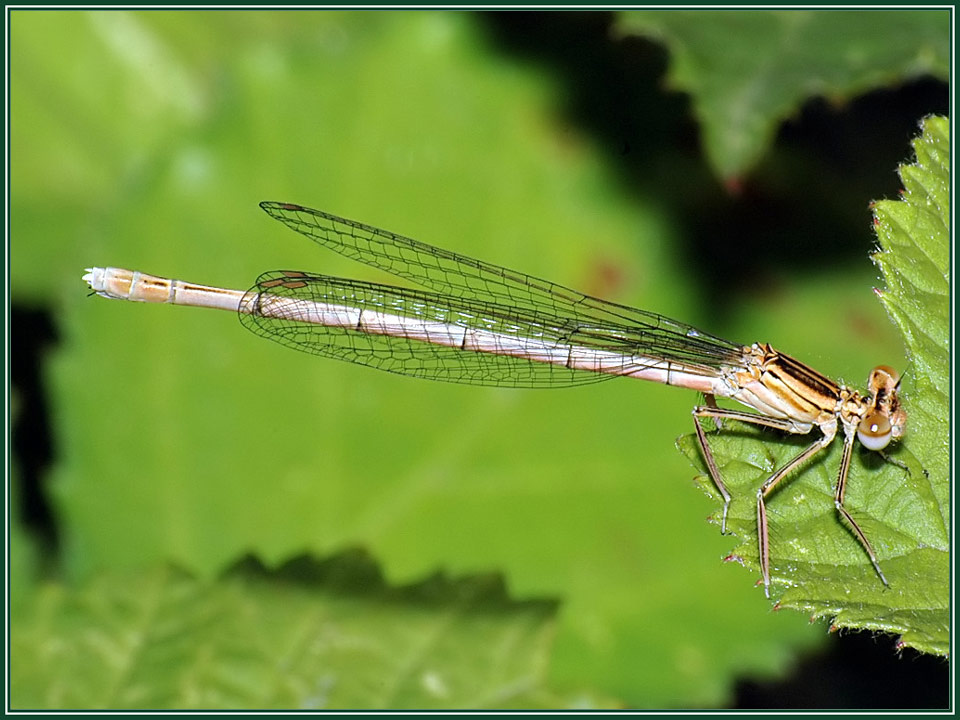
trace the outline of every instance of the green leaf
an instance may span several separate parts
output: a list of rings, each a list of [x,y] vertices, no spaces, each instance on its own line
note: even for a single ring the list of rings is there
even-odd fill
[[[644,35],[663,42],[672,54],[668,80],[673,89],[689,93],[702,130],[704,148],[716,173],[726,181],[735,180],[753,168],[772,143],[779,123],[796,114],[804,102],[819,95],[839,104],[877,87],[886,87],[927,74],[946,79],[949,72],[950,44],[950,11],[833,11],[665,11],[626,12],[618,14],[619,33]]]
[[[890,462],[860,447],[855,452],[844,501],[877,552],[890,587],[883,587],[857,539],[841,522],[834,508],[833,497],[841,451],[840,441],[779,487],[767,502],[773,587],[779,606],[831,618],[833,627],[881,630],[901,634],[901,643],[929,653],[948,653],[949,550],[948,381],[949,134],[946,118],[927,118],[922,136],[914,143],[917,163],[900,167],[905,190],[902,200],[875,203],[877,233],[882,250],[875,255],[888,287],[878,292],[888,312],[903,331],[911,366],[905,374],[901,396],[909,417],[905,439],[890,451]],[[727,527],[743,541],[730,553],[754,571],[759,571],[756,528],[755,493],[763,479],[800,452],[810,438],[783,438],[734,423],[725,423],[723,432],[709,437],[721,474],[733,496]],[[694,435],[681,439],[681,449],[696,465],[704,468]],[[697,478],[707,493],[719,501],[719,493],[707,475]]]
[[[479,577],[451,580],[439,576],[414,586],[394,590],[386,586],[376,567],[360,553],[347,553],[322,563],[302,556],[271,572],[249,559],[214,581],[201,581],[182,571],[166,568],[100,575],[77,590],[57,583],[38,587],[27,612],[14,627],[11,646],[11,706],[15,709],[192,709],[469,708],[484,709],[515,706],[569,705],[569,701],[545,694],[544,681],[554,628],[555,603],[547,601],[511,602],[497,577]]]

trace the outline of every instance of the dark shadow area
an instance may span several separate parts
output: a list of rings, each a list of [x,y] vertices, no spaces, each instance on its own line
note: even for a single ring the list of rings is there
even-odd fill
[[[225,571],[223,576],[278,581],[306,588],[323,589],[341,596],[348,595],[430,607],[455,604],[479,608],[492,612],[526,609],[535,611],[546,619],[555,615],[559,608],[559,601],[547,597],[517,600],[511,598],[502,575],[498,573],[482,573],[458,576],[450,576],[442,572],[437,572],[414,583],[398,586],[389,585],[383,575],[380,565],[364,548],[349,548],[330,556],[319,558],[307,553],[290,558],[275,566],[269,566],[254,554],[246,556]]]
[[[554,75],[564,92],[557,114],[593,137],[624,184],[640,199],[662,206],[678,225],[684,246],[676,251],[697,278],[707,305],[719,326],[727,308],[737,302],[738,289],[756,287],[757,280],[847,264],[862,264],[876,243],[871,224],[870,201],[896,196],[900,186],[895,167],[912,156],[909,140],[917,135],[922,116],[949,111],[948,84],[929,78],[859,96],[844,105],[813,98],[779,128],[772,147],[757,166],[742,177],[721,181],[707,164],[689,95],[667,89],[668,49],[641,36],[616,36],[613,12],[506,12],[480,14],[494,48],[520,62],[530,63]]]
[[[10,318],[11,448],[11,464],[17,489],[15,497],[19,504],[10,509],[44,547],[43,557],[56,557],[59,547],[58,531],[46,490],[47,472],[52,463],[56,450],[56,443],[52,433],[45,363],[58,341],[58,334],[50,313],[43,309],[30,309],[12,305]]]
[[[949,707],[949,661],[921,654],[907,648],[898,652],[894,638],[888,635],[860,632],[835,635],[827,649],[802,659],[788,679],[777,682],[761,682],[745,679],[737,683],[735,708],[746,709],[945,709]]]

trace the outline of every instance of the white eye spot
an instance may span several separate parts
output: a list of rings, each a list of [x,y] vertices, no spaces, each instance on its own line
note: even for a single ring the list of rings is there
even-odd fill
[[[883,449],[888,445],[892,437],[892,426],[888,418],[880,413],[871,413],[862,419],[858,427],[857,434],[859,440],[866,448],[876,451]]]

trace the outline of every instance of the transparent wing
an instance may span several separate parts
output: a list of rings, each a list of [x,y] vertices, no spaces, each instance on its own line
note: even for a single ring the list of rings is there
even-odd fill
[[[535,343],[542,356],[545,347],[552,344],[562,352],[561,342],[573,331],[561,321],[544,318],[518,318],[514,311],[486,303],[426,292],[294,271],[276,271],[262,274],[243,302],[252,312],[239,314],[242,324],[255,333],[289,347],[320,356],[331,357],[414,377],[467,384],[519,387],[566,386],[598,382],[614,375],[578,370],[529,359]],[[465,329],[481,329],[510,353],[466,351],[462,348]],[[366,328],[358,329],[361,311],[368,318]],[[317,322],[320,307],[324,308],[325,324]]]
[[[738,362],[741,356],[741,346],[658,314],[598,299],[545,280],[438,248],[406,237],[320,211],[289,203],[261,202],[261,207],[271,216],[318,243],[343,255],[416,283],[433,291],[446,303],[456,299],[509,309],[515,315],[550,317],[567,328],[613,338],[620,347],[653,351],[665,359],[713,368]]]
[[[646,367],[651,359],[637,356],[642,342],[635,328],[612,326],[600,327],[535,309],[520,309],[480,300],[294,271],[276,271],[263,274],[241,302],[240,322],[255,333],[304,352],[340,359],[414,377],[468,384],[519,387],[568,386],[596,382]],[[591,371],[568,366],[572,354],[596,364]],[[702,373],[713,374],[711,366],[703,364]]]

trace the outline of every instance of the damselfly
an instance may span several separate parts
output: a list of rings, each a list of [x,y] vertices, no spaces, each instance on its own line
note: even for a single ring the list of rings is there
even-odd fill
[[[769,544],[766,499],[790,473],[829,445],[842,429],[843,449],[834,494],[836,510],[863,547],[882,583],[887,584],[874,548],[843,503],[855,439],[876,452],[904,433],[906,415],[898,399],[899,374],[887,365],[871,371],[866,395],[841,385],[763,342],[744,347],[658,314],[595,298],[547,281],[438,248],[389,232],[295,204],[264,202],[260,206],[274,218],[332,250],[422,286],[420,290],[296,271],[268,271],[247,292],[193,284],[117,268],[90,268],[84,278],[93,291],[107,298],[218,308],[238,312],[242,323],[255,333],[301,351],[346,360],[405,375],[468,384],[518,387],[567,386],[623,376],[697,390],[706,396],[706,404],[693,408],[696,437],[710,475],[723,499],[722,533],[731,499],[709,445],[702,419],[735,420],[802,435],[818,430],[821,436],[762,482],[756,494],[759,559],[765,592],[770,596]],[[755,412],[716,407],[715,397],[733,398]]]

